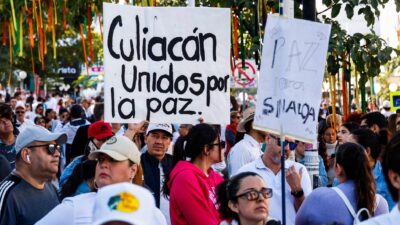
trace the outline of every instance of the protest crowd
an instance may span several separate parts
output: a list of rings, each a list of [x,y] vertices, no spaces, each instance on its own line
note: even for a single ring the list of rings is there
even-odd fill
[[[288,138],[283,141],[278,136],[253,128],[254,107],[245,108],[236,102],[232,105],[229,125],[210,125],[202,120],[197,124],[178,124],[141,122],[125,124],[104,122],[104,104],[101,96],[91,100],[63,98],[56,93],[44,101],[17,91],[13,96],[0,104],[0,131],[1,211],[0,224],[113,224],[106,221],[135,221],[136,217],[145,224],[211,224],[282,224],[281,165],[280,157],[282,143],[285,150],[286,224],[351,224],[355,221],[362,221],[366,224],[397,224],[399,220],[400,164],[400,114],[392,113],[388,115],[375,110],[364,114],[354,111],[345,122],[338,112],[334,122],[330,110],[321,103],[318,130],[318,172],[311,177],[305,165],[305,152],[313,148],[313,144]],[[136,214],[131,216],[118,212],[107,212],[111,202],[118,208],[129,211],[131,207],[138,207],[142,215]]]
[[[342,115],[341,107],[327,97],[321,100],[321,90],[330,26],[319,24],[314,26],[297,21],[295,25],[284,22],[278,17],[270,16],[266,29],[257,95],[239,101],[235,92],[230,93],[229,41],[230,37],[230,11],[222,9],[170,9],[131,8],[104,2],[104,58],[105,64],[104,90],[96,97],[77,96],[51,90],[43,96],[18,88],[1,93],[0,102],[0,225],[250,225],[400,225],[400,111],[394,112],[394,106],[386,101],[378,107],[368,109],[364,113],[356,107]],[[189,23],[181,29],[173,20],[178,10]]]

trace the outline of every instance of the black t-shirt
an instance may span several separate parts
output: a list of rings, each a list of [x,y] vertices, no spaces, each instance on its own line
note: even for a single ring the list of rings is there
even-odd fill
[[[11,170],[12,170],[11,165],[10,163],[4,155],[0,154],[0,182],[10,174]]]
[[[24,180],[12,173],[0,183],[0,224],[15,225],[32,225],[34,224],[60,203],[55,187],[50,183],[46,183],[43,189],[37,189],[35,188]]]

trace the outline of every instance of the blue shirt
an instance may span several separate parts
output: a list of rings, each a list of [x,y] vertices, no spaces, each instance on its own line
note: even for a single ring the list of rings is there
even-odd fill
[[[317,156],[319,157],[319,186],[322,187],[326,187],[328,183],[328,179],[324,164],[322,159],[321,156]],[[304,157],[298,162],[304,165],[305,164],[305,160]]]
[[[373,167],[373,174],[375,181],[376,185],[376,189],[377,193],[381,195],[385,198],[388,203],[389,209],[391,210],[396,205],[388,189],[388,187],[385,179],[384,176],[381,164],[377,159],[374,169]]]
[[[68,180],[71,175],[73,171],[76,166],[77,165],[82,161],[83,155],[76,157],[64,170],[60,177],[59,182],[59,187],[61,188],[66,181]]]

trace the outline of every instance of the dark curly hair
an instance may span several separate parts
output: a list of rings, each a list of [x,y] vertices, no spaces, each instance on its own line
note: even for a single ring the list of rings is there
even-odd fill
[[[5,103],[0,103],[0,118],[5,118],[10,120],[13,121],[13,113],[10,105],[9,105]]]

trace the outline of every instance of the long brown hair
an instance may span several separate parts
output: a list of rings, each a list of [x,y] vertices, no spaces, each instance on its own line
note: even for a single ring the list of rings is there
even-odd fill
[[[318,140],[319,143],[318,148],[318,152],[322,159],[325,167],[326,172],[328,172],[330,167],[330,162],[329,160],[331,156],[328,156],[328,154],[326,142],[324,138],[324,135],[327,129],[332,128],[334,127],[326,125],[326,123],[323,123],[319,129]]]
[[[345,175],[346,180],[351,180],[355,182],[356,190],[357,209],[365,208],[369,211],[372,216],[374,214],[376,189],[374,180],[371,168],[370,168],[366,151],[361,145],[353,143],[345,143],[340,145],[337,151],[336,156],[336,163],[343,167]],[[368,218],[366,214],[364,213],[361,215],[363,220]]]
[[[140,163],[137,167],[137,172],[135,176],[132,181],[132,183],[140,186],[143,186],[144,183],[143,176],[144,178],[143,173],[143,169]]]

